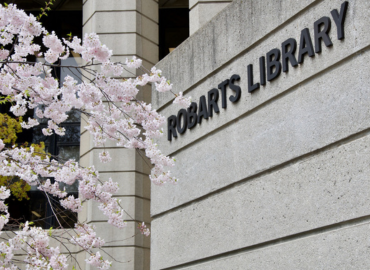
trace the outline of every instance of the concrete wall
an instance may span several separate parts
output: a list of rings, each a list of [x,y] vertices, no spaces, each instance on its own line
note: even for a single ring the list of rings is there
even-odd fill
[[[190,23],[189,27],[190,31],[190,35],[194,34],[195,32],[209,21],[228,5],[233,1],[231,0],[215,0],[217,1],[211,0],[189,0],[189,11],[190,9],[189,15]]]
[[[109,225],[105,216],[100,211],[95,203],[91,202],[84,206],[84,210],[79,216],[79,220],[95,225],[99,234],[105,239],[106,243],[101,254],[114,263],[111,269],[128,270],[145,270],[150,268],[150,239],[141,235],[137,227],[139,221],[144,221],[150,226],[151,219],[149,214],[150,204],[150,181],[148,176],[151,168],[150,163],[142,158],[142,154],[134,150],[121,147],[115,147],[114,143],[109,143],[105,145],[114,160],[106,165],[99,162],[99,153],[104,149],[100,147],[95,147],[89,134],[84,128],[85,123],[82,118],[80,157],[81,166],[90,166],[94,164],[102,179],[107,180],[111,177],[115,181],[119,183],[120,189],[117,195],[123,207],[129,214],[125,218],[128,224],[126,228],[121,230],[116,229]],[[112,61],[123,62],[134,55],[142,59],[144,66],[151,68],[158,60],[158,1],[154,0],[83,0],[83,33],[94,32],[98,34],[102,43],[107,45],[113,52]],[[151,94],[149,86],[139,93],[140,98],[150,102]],[[85,269],[91,269],[85,262],[85,253],[78,255],[80,265]],[[127,78],[139,74],[137,70],[124,71],[123,77]]]
[[[337,28],[330,12],[334,9],[340,10],[343,0],[263,0],[234,1],[157,65],[175,86],[175,92],[182,91],[198,103],[200,97],[234,74],[239,74],[241,78],[237,83],[242,89],[241,99],[235,103],[228,102],[227,109],[223,109],[219,100],[220,113],[216,114],[169,142],[166,134],[158,143],[165,154],[176,156],[177,166],[171,172],[181,180],[178,184],[152,188],[151,203],[152,226],[151,253],[151,269],[368,269],[370,251],[368,247],[370,232],[370,168],[370,75],[370,2],[366,0],[350,0],[345,21],[345,39],[337,40]],[[329,33],[333,46],[323,46],[322,52],[311,58],[306,56],[304,62],[273,80],[252,93],[248,93],[247,66],[253,63],[255,82],[259,81],[258,60],[273,48],[281,48],[281,43],[290,38],[296,39],[299,45],[301,30],[307,27],[314,39],[314,22],[327,15],[333,23]],[[176,115],[180,108],[171,104],[172,96],[153,93],[152,102],[164,116]],[[227,96],[234,93],[228,87]]]

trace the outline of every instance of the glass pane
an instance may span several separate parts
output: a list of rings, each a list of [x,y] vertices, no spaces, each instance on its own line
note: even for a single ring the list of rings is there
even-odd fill
[[[67,120],[64,122],[80,122],[81,114],[79,111],[72,110],[72,111],[67,112],[68,116],[69,116]]]
[[[75,183],[71,185],[68,185],[64,183],[60,183],[59,186],[62,191],[65,187],[65,191],[69,194],[70,193],[77,193],[78,191],[78,181],[75,181]]]
[[[59,152],[58,155],[59,158],[64,160],[73,159],[77,161],[79,161],[79,145],[75,146],[59,146],[58,149]]]
[[[46,199],[44,193],[39,191],[28,191],[29,200],[23,199],[22,201],[18,201],[15,197],[11,196],[5,201],[9,206],[9,212],[11,213],[11,217],[13,218],[8,226],[12,226],[12,229],[17,229],[20,223],[24,223],[26,221],[32,221],[36,224],[34,225],[43,227],[45,226],[46,206]]]
[[[45,136],[42,132],[42,128],[44,128],[47,126],[37,126],[33,128],[33,134],[32,143],[36,143],[45,142],[45,144],[49,143],[50,137],[51,136]]]
[[[62,126],[66,129],[65,134],[66,135],[58,137],[58,144],[69,143],[74,143],[77,145],[79,145],[80,139],[80,125],[71,125],[69,126],[67,125]]]
[[[70,68],[64,67],[66,68],[61,67],[60,73],[61,83],[63,84],[65,77],[69,75],[70,76],[74,78],[78,83],[82,83],[81,77],[82,77],[79,69],[73,68],[73,67],[74,66],[78,66],[82,64],[82,58],[76,55],[76,57],[70,57],[64,60],[61,60],[61,65],[64,66],[73,66],[71,67]],[[80,122],[80,112],[76,111],[72,111],[68,112],[69,118],[65,121],[68,122]]]
[[[59,153],[58,157],[64,160],[73,159],[74,159],[77,161],[79,161],[79,146],[59,146],[58,149]],[[61,189],[66,188],[66,192],[70,193],[74,192],[77,193],[78,191],[78,182],[77,180],[74,184],[69,186],[65,184],[61,183],[60,186]]]

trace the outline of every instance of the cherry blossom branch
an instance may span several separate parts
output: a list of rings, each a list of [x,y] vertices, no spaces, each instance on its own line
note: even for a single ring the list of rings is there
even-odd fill
[[[13,4],[6,7],[0,6],[1,29],[0,45],[4,48],[11,43],[12,49],[0,49],[0,95],[10,96],[11,104],[10,111],[16,116],[23,116],[30,110],[34,110],[35,119],[31,118],[21,124],[24,129],[38,126],[40,121],[48,121],[41,131],[46,137],[55,134],[63,137],[65,130],[62,123],[66,121],[71,110],[79,111],[86,116],[87,130],[91,135],[96,146],[105,146],[107,140],[116,141],[117,146],[134,149],[148,158],[148,166],[153,166],[150,178],[154,184],[173,183],[177,181],[166,168],[174,165],[174,159],[161,153],[154,141],[163,134],[162,129],[165,119],[148,104],[136,99],[141,86],[153,84],[158,92],[171,91],[175,96],[174,102],[185,108],[190,105],[190,98],[183,97],[181,92],[176,95],[172,90],[172,84],[154,67],[148,70],[142,66],[142,61],[134,57],[124,63],[110,61],[113,52],[103,45],[96,34],[86,34],[82,40],[76,37],[70,40],[60,40],[55,34],[44,29],[33,15],[27,15]],[[0,139],[0,175],[20,178],[30,184],[36,183],[38,189],[43,191],[60,228],[62,228],[62,219],[58,215],[58,207],[53,206],[55,201],[59,200],[61,207],[76,213],[82,210],[82,201],[93,200],[99,203],[98,207],[108,219],[108,223],[119,228],[125,228],[124,214],[133,219],[114,196],[118,190],[118,184],[111,180],[103,181],[99,178],[99,172],[92,166],[87,168],[81,167],[75,160],[65,160],[46,154],[36,153],[32,147],[26,150],[18,147],[8,148]],[[25,263],[31,268],[63,270],[67,268],[67,256],[71,258],[72,252],[67,255],[61,254],[59,247],[50,247],[49,238],[55,238],[68,249],[61,237],[50,235],[40,228],[31,227],[27,221],[20,231],[16,232],[15,236],[9,239],[8,245],[1,241],[0,249],[6,251],[3,263],[6,270],[15,270],[12,260],[13,252],[17,250],[25,250],[26,254]],[[110,262],[102,258],[99,252],[92,252],[95,248],[100,249],[106,243],[96,233],[93,226],[81,222],[75,224],[73,231],[65,231],[70,243],[77,246],[89,254],[88,263],[100,269],[109,269]],[[0,231],[9,221],[10,215],[4,200],[10,196],[10,191],[5,187],[0,187],[0,211],[4,213],[0,218]],[[70,50],[80,55],[85,64],[80,66],[63,65],[62,60],[69,58]],[[58,184],[73,185],[77,180],[79,184],[79,197],[69,196]],[[80,80],[66,75],[62,86],[55,71],[58,67],[67,69]],[[36,55],[44,58],[46,62],[29,62],[26,57]],[[104,163],[111,160],[108,152],[105,148],[99,158]],[[46,51],[41,52],[41,45],[33,42],[35,36],[41,36]],[[138,228],[143,235],[150,235],[145,223],[139,223]],[[137,78],[118,80],[125,70]],[[144,73],[137,77],[130,69],[139,69]]]

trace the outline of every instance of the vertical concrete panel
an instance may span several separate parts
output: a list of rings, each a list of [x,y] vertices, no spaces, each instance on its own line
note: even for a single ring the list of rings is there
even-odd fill
[[[149,162],[143,159],[143,154],[136,151],[117,147],[109,143],[110,152],[114,157],[112,162],[104,165],[100,163],[98,155],[103,150],[95,147],[90,136],[82,128],[81,155],[81,164],[87,166],[94,164],[101,173],[102,180],[111,178],[119,183],[121,189],[117,195],[122,201],[122,205],[126,207],[128,226],[122,230],[116,229],[107,224],[106,219],[100,212],[95,203],[86,203],[84,210],[79,216],[79,220],[86,220],[97,227],[97,232],[105,238],[107,242],[104,249],[112,257],[107,259],[113,262],[113,269],[149,269],[149,257],[150,239],[144,237],[138,232],[137,225],[139,221],[144,221],[150,225],[149,211],[150,207],[150,183],[148,175],[150,172],[151,166]],[[113,61],[119,61],[123,62],[134,55],[143,59],[144,65],[149,68],[158,61],[158,3],[152,0],[109,0],[105,1],[95,0],[84,1],[83,13],[84,33],[95,32],[101,36],[101,41],[113,50]],[[151,95],[147,88],[143,88],[138,96],[150,103]],[[89,269],[84,260],[84,256],[80,255],[80,264]],[[133,73],[126,72],[123,77],[130,77]],[[82,122],[82,127],[86,124]]]

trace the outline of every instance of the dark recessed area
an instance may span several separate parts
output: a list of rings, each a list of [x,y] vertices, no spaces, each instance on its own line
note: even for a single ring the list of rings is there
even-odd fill
[[[171,50],[175,48],[179,45],[185,40],[189,37],[189,8],[164,8],[159,10],[159,61],[172,51]]]

